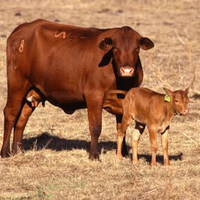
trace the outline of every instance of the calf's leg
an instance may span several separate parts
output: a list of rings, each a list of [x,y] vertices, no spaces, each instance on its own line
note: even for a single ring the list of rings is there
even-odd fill
[[[169,166],[170,164],[168,154],[168,135],[169,129],[165,130],[165,132],[161,135],[161,139],[163,151],[164,159],[164,164],[165,166]]]
[[[157,130],[155,126],[151,126],[149,127],[148,127],[150,138],[151,147],[152,155],[151,162],[151,166],[155,166],[157,165],[156,162],[156,154],[158,149],[157,134]]]
[[[131,116],[131,115],[124,113],[122,120],[121,126],[118,131],[117,136],[117,158],[120,159],[121,159],[122,155],[122,144],[125,137],[125,133],[127,128],[131,122],[132,121]]]
[[[116,115],[117,128],[117,132],[121,126],[122,116],[123,113],[122,108],[122,101],[123,99],[121,98],[117,98],[117,94],[107,93],[106,95],[105,93],[104,99],[103,108],[110,113]],[[122,152],[122,156],[126,156],[128,155],[127,146],[126,148],[125,136],[123,140]],[[124,93],[123,95],[125,95]]]
[[[133,133],[132,134],[132,152],[133,160],[133,164],[138,164],[138,158],[137,154],[138,150],[138,143],[141,136],[144,131],[145,127],[146,126],[140,123],[136,122],[135,129]]]

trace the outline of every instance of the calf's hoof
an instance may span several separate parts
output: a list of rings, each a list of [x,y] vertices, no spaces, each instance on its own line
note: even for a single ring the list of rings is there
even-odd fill
[[[117,156],[117,160],[122,160],[122,155],[121,154],[119,155],[117,154],[116,158]]]
[[[133,165],[139,165],[139,164],[138,160],[134,160],[132,161]]]
[[[170,162],[168,161],[164,161],[164,166],[169,166],[170,164]]]
[[[151,165],[152,166],[157,166],[157,163],[156,162],[152,162]]]

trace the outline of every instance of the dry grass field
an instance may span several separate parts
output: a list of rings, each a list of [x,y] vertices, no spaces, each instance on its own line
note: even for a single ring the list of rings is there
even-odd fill
[[[190,84],[193,77],[195,68],[196,79],[190,90],[189,96],[191,101],[189,105],[190,113],[185,117],[176,117],[171,125],[169,144],[169,153],[171,165],[167,167],[163,166],[162,151],[159,140],[158,160],[158,167],[150,167],[150,160],[151,156],[149,139],[147,130],[143,135],[139,144],[139,166],[134,166],[131,162],[130,136],[134,126],[129,127],[127,135],[127,142],[129,149],[129,157],[120,161],[116,160],[116,140],[115,117],[104,111],[103,116],[103,128],[99,143],[101,162],[88,160],[88,151],[90,144],[90,137],[86,109],[77,111],[72,115],[67,115],[61,110],[47,103],[44,108],[40,105],[31,117],[24,132],[24,152],[6,159],[0,159],[0,199],[50,199],[54,200],[69,199],[111,199],[166,200],[195,200],[200,199],[200,83],[200,6],[199,0],[100,0],[6,0],[0,0],[0,146],[2,145],[3,133],[3,109],[5,105],[7,96],[6,69],[6,57],[5,53],[7,37],[16,26],[24,22],[42,18],[58,22],[86,27],[115,27],[127,25],[138,31],[141,35],[149,37],[156,44],[152,50],[140,53],[145,75],[142,85],[163,93],[162,86],[172,85],[174,89],[185,88]],[[157,75],[166,83],[161,82]]]

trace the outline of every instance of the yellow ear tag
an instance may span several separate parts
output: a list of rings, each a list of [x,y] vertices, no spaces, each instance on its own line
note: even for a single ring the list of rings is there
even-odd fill
[[[169,95],[165,95],[164,99],[166,102],[170,102],[170,100],[171,100]]]

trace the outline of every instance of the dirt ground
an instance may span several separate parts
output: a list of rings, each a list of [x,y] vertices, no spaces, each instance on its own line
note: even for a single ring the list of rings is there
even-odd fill
[[[44,108],[40,105],[31,117],[24,132],[24,152],[6,159],[0,159],[0,199],[137,199],[172,199],[189,200],[199,199],[200,195],[200,139],[199,135],[200,123],[200,17],[200,0],[154,0],[150,1],[144,0],[93,0],[56,0],[0,0],[0,146],[2,145],[3,131],[3,109],[5,105],[7,96],[6,61],[6,39],[14,28],[19,24],[41,18],[56,22],[86,27],[96,27],[100,28],[130,26],[144,36],[148,37],[156,44],[152,50],[140,52],[145,75],[142,85],[160,92],[164,92],[162,87],[170,84],[175,89],[185,88],[189,86],[195,73],[195,81],[190,90],[189,116],[183,117],[176,117],[171,126],[169,144],[170,167],[163,166],[161,145],[159,146],[157,167],[150,167],[150,160],[151,156],[148,132],[144,133],[139,144],[139,167],[131,164],[130,134],[133,129],[133,125],[128,129],[127,142],[130,150],[129,157],[118,162],[116,158],[116,142],[115,117],[104,111],[103,115],[103,128],[100,140],[101,162],[88,160],[88,151],[90,144],[90,137],[86,109],[77,111],[72,115],[67,115],[61,110],[47,103]]]

